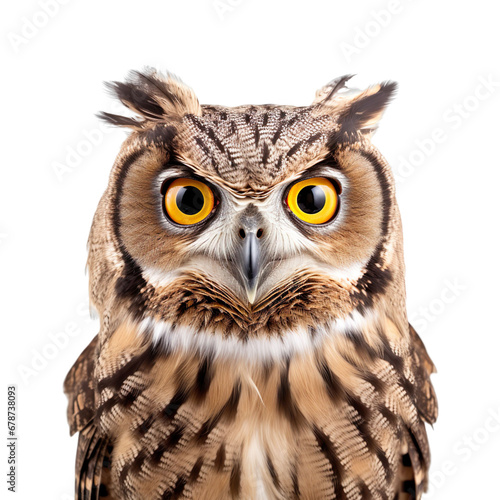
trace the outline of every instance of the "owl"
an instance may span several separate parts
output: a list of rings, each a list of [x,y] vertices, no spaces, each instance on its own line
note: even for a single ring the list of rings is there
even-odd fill
[[[65,379],[70,432],[79,434],[76,463],[76,499],[321,500],[420,499],[426,487],[430,456],[425,423],[433,424],[437,416],[436,397],[429,377],[435,369],[418,335],[408,323],[406,311],[402,232],[391,169],[370,140],[397,86],[389,81],[361,91],[347,89],[348,76],[338,78],[319,90],[311,106],[248,105],[236,107],[201,105],[192,90],[172,75],[150,69],[131,73],[127,81],[110,83],[109,88],[131,112],[124,116],[101,113],[106,122],[132,130],[118,155],[91,226],[88,260],[90,300],[100,317],[100,331],[76,361]]]

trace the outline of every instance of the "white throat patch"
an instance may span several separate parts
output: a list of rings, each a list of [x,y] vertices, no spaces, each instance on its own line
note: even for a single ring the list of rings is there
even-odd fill
[[[145,335],[153,333],[153,342],[167,351],[186,353],[206,354],[210,353],[216,358],[220,358],[257,363],[282,360],[297,354],[302,354],[314,351],[321,345],[324,339],[330,336],[358,330],[365,328],[375,320],[372,310],[366,312],[362,315],[356,310],[346,318],[329,321],[315,330],[313,334],[305,329],[287,331],[281,335],[268,338],[256,337],[243,340],[235,336],[223,337],[219,334],[203,330],[199,331],[185,326],[174,326],[170,323],[149,317],[142,320],[139,324],[139,332]]]

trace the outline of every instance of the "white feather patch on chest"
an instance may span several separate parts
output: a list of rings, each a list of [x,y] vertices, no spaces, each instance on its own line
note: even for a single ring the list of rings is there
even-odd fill
[[[271,361],[279,361],[297,354],[312,352],[318,348],[327,337],[367,328],[375,319],[375,314],[369,309],[362,315],[357,310],[344,319],[332,320],[316,328],[313,335],[305,329],[292,330],[280,333],[281,335],[268,338],[262,337],[253,337],[243,340],[235,336],[224,337],[219,334],[204,330],[197,330],[184,326],[175,326],[168,322],[147,317],[138,324],[138,331],[145,335],[153,334],[153,342],[168,351],[205,354],[212,353],[216,358],[235,359],[255,363]]]

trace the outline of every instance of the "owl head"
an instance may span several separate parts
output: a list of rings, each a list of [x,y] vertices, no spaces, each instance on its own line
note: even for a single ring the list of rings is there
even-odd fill
[[[284,353],[314,344],[325,332],[353,330],[376,314],[387,314],[397,323],[405,321],[403,265],[400,222],[394,194],[394,182],[389,167],[370,140],[384,110],[396,90],[395,83],[385,83],[360,91],[346,89],[347,76],[334,80],[317,92],[312,105],[303,107],[264,105],[231,107],[200,105],[193,91],[175,77],[150,70],[132,73],[127,81],[108,84],[111,91],[136,115],[132,117],[104,113],[100,116],[112,124],[132,129],[114,164],[107,189],[95,215],[89,242],[90,293],[106,330],[127,318],[167,347],[212,348],[218,353],[259,349],[264,353]]]

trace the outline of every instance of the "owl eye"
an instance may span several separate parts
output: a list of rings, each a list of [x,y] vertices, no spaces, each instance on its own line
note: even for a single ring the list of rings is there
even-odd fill
[[[179,178],[170,183],[164,195],[164,205],[165,211],[169,218],[174,222],[181,225],[192,225],[202,221],[208,217],[214,208],[215,200],[214,195],[210,187],[202,182],[193,179],[185,178]]]
[[[339,200],[338,193],[334,185],[330,180],[320,177],[316,177],[303,180],[298,182],[291,187],[288,193],[286,201],[288,206],[295,216],[304,222],[311,224],[321,224],[331,221],[338,211]]]

